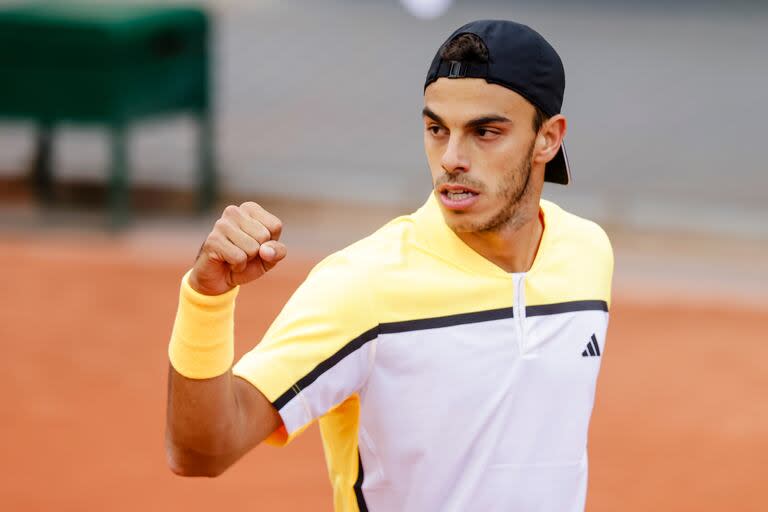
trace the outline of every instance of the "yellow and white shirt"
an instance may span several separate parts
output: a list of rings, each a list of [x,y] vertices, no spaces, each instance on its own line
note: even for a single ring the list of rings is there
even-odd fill
[[[318,418],[337,511],[465,511],[576,512],[584,509],[587,481],[587,432],[607,326],[613,258],[609,239],[598,225],[568,213],[549,201],[540,201],[545,227],[536,258],[529,272],[509,274],[466,246],[445,223],[435,197],[413,214],[395,219],[370,236],[323,260],[310,274],[283,309],[261,342],[234,366],[234,373],[255,385],[275,405],[285,424],[266,441],[283,445]]]

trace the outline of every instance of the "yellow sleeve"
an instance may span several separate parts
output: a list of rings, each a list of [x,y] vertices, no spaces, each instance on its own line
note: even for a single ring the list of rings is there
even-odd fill
[[[370,343],[377,335],[376,323],[371,312],[369,283],[364,274],[354,269],[346,257],[335,255],[318,265],[286,304],[259,344],[236,363],[233,369],[234,374],[249,381],[265,395],[280,413],[284,425],[266,441],[271,444],[285,444],[312,422],[359,390],[370,371]]]

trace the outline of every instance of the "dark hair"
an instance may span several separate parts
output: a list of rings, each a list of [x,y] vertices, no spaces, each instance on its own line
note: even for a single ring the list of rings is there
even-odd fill
[[[489,59],[489,54],[487,46],[479,36],[469,33],[465,33],[457,36],[444,45],[440,52],[440,57],[445,60],[486,63]],[[532,123],[533,130],[536,134],[549,118],[538,106],[533,105],[535,110]]]
[[[475,34],[466,33],[459,35],[445,44],[441,50],[440,55],[443,60],[462,61],[470,61],[483,63],[488,61],[489,57],[488,49],[483,40]]]
[[[533,119],[533,130],[536,134],[540,130],[542,126],[550,117],[545,114],[540,108],[535,105],[534,104],[535,112]]]

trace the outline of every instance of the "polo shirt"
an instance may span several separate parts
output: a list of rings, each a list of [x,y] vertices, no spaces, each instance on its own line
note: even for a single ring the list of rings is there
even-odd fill
[[[570,214],[551,202],[541,199],[544,228],[536,258],[528,272],[508,273],[471,249],[446,225],[434,195],[414,214],[396,218],[368,237],[319,262],[284,307],[259,344],[234,365],[234,374],[254,384],[278,410],[284,424],[266,440],[270,444],[284,445],[318,419],[337,511],[452,511],[481,510],[576,512],[584,509],[587,484],[587,433],[607,327],[613,259],[609,238],[597,224]]]

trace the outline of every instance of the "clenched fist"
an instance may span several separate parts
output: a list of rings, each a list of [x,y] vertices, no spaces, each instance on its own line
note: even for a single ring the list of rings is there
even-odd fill
[[[207,295],[216,295],[224,293],[239,285],[247,283],[260,277],[286,256],[286,246],[278,241],[282,230],[282,224],[279,219],[254,202],[246,202],[239,206],[230,205],[226,207],[222,215],[216,222],[214,228],[208,236],[200,251],[189,278],[189,284],[198,292]]]

